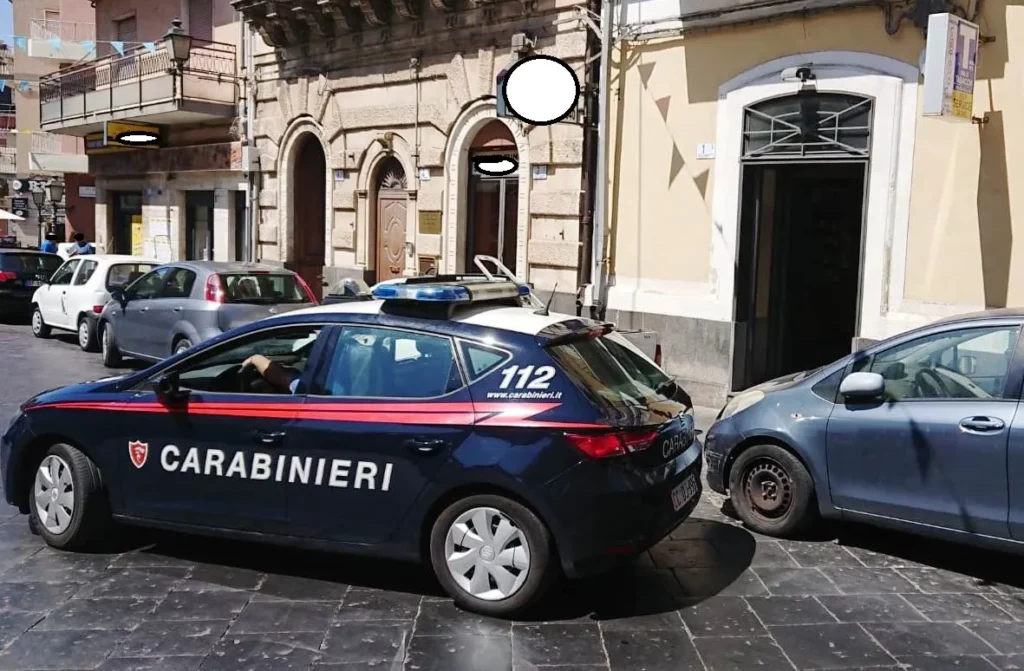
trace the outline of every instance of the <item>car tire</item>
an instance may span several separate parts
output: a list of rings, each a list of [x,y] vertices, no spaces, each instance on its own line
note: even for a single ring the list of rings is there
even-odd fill
[[[39,307],[34,305],[31,320],[31,328],[33,335],[37,338],[45,339],[49,337],[51,333],[51,327],[45,323]]]
[[[95,547],[109,535],[113,524],[110,505],[98,468],[84,453],[70,445],[58,443],[51,446],[32,473],[29,496],[30,513],[39,535],[52,547],[70,550],[83,550]]]
[[[78,343],[81,349],[86,352],[94,352],[96,348],[96,330],[93,321],[83,316],[79,318],[78,331]]]
[[[102,360],[105,366],[115,368],[121,365],[122,361],[122,357],[114,339],[113,328],[110,323],[103,323],[101,330],[101,344]]]
[[[763,444],[748,448],[740,454],[730,470],[729,480],[730,498],[734,509],[745,525],[754,531],[768,536],[785,537],[798,536],[814,525],[819,516],[813,479],[799,459],[789,451],[777,445]]]
[[[172,349],[172,355],[176,355],[181,353],[189,349],[193,346],[188,338],[179,338],[175,343]]]
[[[467,610],[494,617],[511,617],[526,611],[542,597],[554,579],[558,566],[550,533],[545,525],[530,509],[506,497],[494,495],[475,495],[457,501],[442,511],[433,524],[430,537],[430,560],[438,580],[457,605]],[[490,528],[482,535],[484,542],[473,548],[461,544],[475,531],[474,519],[490,522]],[[510,524],[513,530],[510,537],[501,542],[502,548],[485,544],[502,524]],[[472,580],[483,567],[488,583],[474,590]],[[500,584],[487,567],[495,567],[508,582]],[[467,529],[460,542],[454,541],[459,532],[449,536],[456,529]],[[457,563],[448,563],[453,554]]]

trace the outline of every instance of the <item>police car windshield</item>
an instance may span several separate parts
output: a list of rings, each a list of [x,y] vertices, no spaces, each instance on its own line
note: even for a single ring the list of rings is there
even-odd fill
[[[619,334],[613,332],[599,338],[581,339],[550,347],[548,351],[565,371],[593,400],[616,407],[645,407],[655,403],[671,400],[666,385],[671,379]]]
[[[220,274],[220,278],[225,288],[224,297],[225,302],[239,304],[270,304],[309,303],[310,299],[292,274]]]

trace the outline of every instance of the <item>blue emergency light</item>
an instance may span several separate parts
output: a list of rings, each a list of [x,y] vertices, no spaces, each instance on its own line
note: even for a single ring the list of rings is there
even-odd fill
[[[484,301],[497,301],[526,298],[531,294],[529,286],[510,281],[461,276],[454,281],[436,278],[429,282],[427,278],[411,278],[406,283],[383,284],[372,290],[373,299],[417,303],[430,303],[457,304]]]

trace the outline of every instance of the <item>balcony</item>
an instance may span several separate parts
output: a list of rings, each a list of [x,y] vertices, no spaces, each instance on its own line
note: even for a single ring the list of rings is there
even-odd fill
[[[193,39],[189,59],[179,71],[175,68],[163,43],[158,43],[152,52],[142,47],[122,55],[111,56],[45,76],[40,80],[39,91],[41,129],[68,135],[83,136],[102,130],[106,121],[129,121],[138,123],[162,125],[188,124],[235,117],[238,93],[235,46]]]
[[[43,19],[30,19],[30,33],[27,46],[27,54],[31,57],[53,59],[73,62],[95,58],[95,24]],[[93,42],[90,48],[84,42]]]
[[[43,132],[36,132],[31,135],[29,162],[31,171],[69,173],[89,173],[89,160],[84,151],[84,142],[82,138]]]
[[[17,147],[0,147],[0,174],[17,174],[17,169],[16,165],[17,161]]]

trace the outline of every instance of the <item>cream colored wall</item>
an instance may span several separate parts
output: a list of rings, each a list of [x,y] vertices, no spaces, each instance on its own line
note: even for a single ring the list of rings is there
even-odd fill
[[[864,8],[640,43],[623,43],[613,63],[611,108],[609,234],[612,273],[626,277],[701,283],[709,282],[711,238],[715,233],[710,213],[714,185],[713,160],[696,160],[697,144],[715,141],[718,88],[729,79],[767,61],[788,55],[820,51],[856,51],[876,53],[917,66],[924,43],[921,31],[905,22],[896,36],[886,35],[880,11]],[[996,36],[996,42],[982,46],[974,112],[990,115],[987,126],[957,125],[919,117],[915,154],[905,297],[913,301],[982,305],[999,305],[1024,301],[1024,264],[1011,262],[1013,250],[1024,248],[1024,116],[1024,6],[1002,2],[986,2],[980,21],[983,34]],[[680,151],[679,174],[670,182],[674,146]],[[1017,214],[1018,234],[1014,236],[1010,215]],[[667,120],[658,110],[667,103]]]

